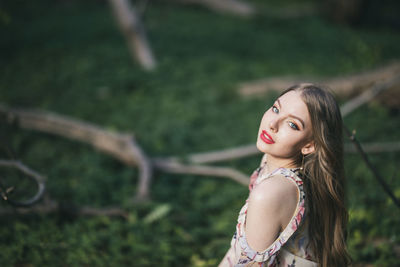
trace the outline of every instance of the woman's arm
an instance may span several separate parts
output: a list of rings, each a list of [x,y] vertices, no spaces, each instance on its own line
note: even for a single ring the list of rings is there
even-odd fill
[[[270,246],[278,236],[281,231],[286,227],[293,215],[296,209],[298,200],[298,190],[296,185],[291,181],[281,175],[276,175],[265,180],[254,188],[251,193],[249,198],[245,229],[246,237],[248,244],[253,250],[261,252]]]

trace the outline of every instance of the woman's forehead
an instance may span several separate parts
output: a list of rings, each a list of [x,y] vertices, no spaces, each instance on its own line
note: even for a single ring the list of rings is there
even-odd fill
[[[297,91],[290,91],[285,94],[281,96],[277,99],[277,101],[280,106],[281,111],[282,111],[291,115],[302,118],[305,122],[310,120],[309,116],[308,109],[301,96],[301,92]]]
[[[301,96],[301,92],[295,91],[290,91],[285,94],[281,96],[277,99],[277,102],[286,108],[289,108],[293,106],[304,109],[303,108],[307,109],[307,107],[303,100]]]

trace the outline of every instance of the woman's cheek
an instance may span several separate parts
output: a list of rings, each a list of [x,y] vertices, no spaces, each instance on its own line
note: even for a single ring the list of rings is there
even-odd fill
[[[291,137],[289,132],[288,134],[288,131],[282,127],[281,128],[279,138],[281,142],[285,143],[290,144],[292,140],[292,135]]]

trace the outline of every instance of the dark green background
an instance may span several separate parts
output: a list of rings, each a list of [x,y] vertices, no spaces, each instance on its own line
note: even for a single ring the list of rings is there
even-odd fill
[[[107,129],[124,132],[133,132],[146,153],[151,156],[183,155],[254,143],[261,115],[273,101],[275,94],[246,99],[239,97],[237,90],[239,83],[268,77],[288,75],[326,77],[345,75],[376,68],[400,58],[400,35],[398,30],[377,15],[355,26],[335,24],[316,14],[290,18],[269,15],[269,7],[288,7],[291,2],[267,1],[252,1],[260,6],[260,15],[250,18],[218,14],[204,8],[159,1],[149,1],[143,17],[151,45],[158,61],[157,70],[146,73],[132,60],[123,37],[116,26],[107,1],[11,1],[0,3],[0,102],[9,106],[37,108],[92,122]],[[0,216],[0,266],[215,266],[228,248],[238,212],[249,191],[231,180],[189,175],[175,175],[156,172],[151,188],[152,201],[146,204],[132,204],[131,200],[136,190],[137,170],[126,166],[112,158],[97,152],[87,145],[49,135],[21,129],[2,123],[2,141],[10,145],[20,160],[47,177],[48,193],[56,200],[67,205],[103,207],[117,205],[129,210],[129,219],[102,217],[75,217],[65,211],[49,215]],[[350,219],[348,245],[354,261],[361,264],[371,263],[377,266],[393,266],[399,262],[400,230],[399,211],[379,186],[358,156],[350,153],[346,158]],[[399,141],[399,107],[388,107],[376,101],[364,106],[344,119],[347,127],[357,130],[357,136],[361,142]],[[400,198],[399,152],[370,154],[372,162]],[[250,174],[261,158],[256,156],[220,164]],[[153,222],[145,218],[150,214],[156,216]],[[313,1],[303,1],[299,4],[309,4]],[[1,169],[4,176],[10,171]],[[1,207],[8,205],[3,200]]]

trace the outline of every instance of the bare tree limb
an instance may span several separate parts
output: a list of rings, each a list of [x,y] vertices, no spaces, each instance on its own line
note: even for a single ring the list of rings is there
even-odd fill
[[[231,179],[243,185],[248,185],[249,182],[248,175],[245,175],[238,171],[231,168],[223,167],[219,167],[200,165],[187,165],[180,163],[176,161],[160,160],[155,160],[153,163],[156,168],[166,172],[174,173],[189,174],[193,174],[207,176],[222,177],[226,177]]]
[[[219,150],[211,151],[200,153],[191,154],[185,157],[186,161],[192,164],[199,164],[212,163],[224,161],[251,156],[255,155],[260,153],[254,144],[249,144],[249,145]],[[154,161],[180,161],[179,157],[169,157],[167,158],[154,158]]]
[[[127,149],[131,150],[137,157],[138,161],[138,166],[140,171],[139,176],[138,192],[137,193],[134,200],[139,202],[148,200],[150,197],[150,193],[149,189],[153,173],[153,168],[150,161],[146,155],[138,145],[132,142],[130,142],[127,147]]]
[[[0,112],[6,115],[8,122],[16,121],[21,128],[39,131],[56,135],[90,144],[97,149],[116,158],[129,166],[139,166],[139,181],[138,192],[136,198],[143,200],[149,197],[148,184],[149,186],[152,175],[150,162],[145,154],[140,147],[135,141],[133,135],[120,133],[111,132],[89,123],[51,113],[34,110],[10,109],[0,105]]]
[[[0,113],[5,113],[9,122],[16,121],[21,128],[39,131],[41,132],[53,134],[70,139],[87,143],[102,151],[115,157],[129,165],[137,165],[139,156],[127,148],[132,141],[133,143],[133,136],[125,134],[121,134],[108,131],[86,122],[59,115],[53,113],[34,110],[22,109],[10,109],[0,105]]]
[[[255,12],[255,8],[251,5],[248,3],[238,0],[174,0],[176,1],[185,4],[197,4],[205,6],[210,9],[219,12],[224,13],[228,13],[241,16],[250,16],[254,14]]]
[[[369,89],[365,91],[361,94],[347,102],[343,105],[341,106],[341,110],[342,116],[345,116],[351,112],[365,103],[370,101],[376,96],[383,91],[388,89],[395,85],[400,83],[400,76],[399,74],[394,77],[383,82],[378,83]]]
[[[397,76],[400,72],[400,62],[396,62],[377,69],[349,76],[326,79],[311,77],[295,77],[291,76],[275,77],[253,81],[243,83],[239,85],[239,94],[245,97],[262,95],[271,91],[277,91],[279,92],[295,84],[306,81],[321,84],[328,84],[338,96],[347,97],[351,96],[371,87],[373,84],[387,80]]]
[[[139,62],[145,69],[149,70],[153,70],[156,66],[156,62],[147,39],[144,27],[142,24],[138,14],[133,6],[131,5],[129,0],[109,0],[115,17],[122,32],[127,40],[129,48],[131,53]]]

